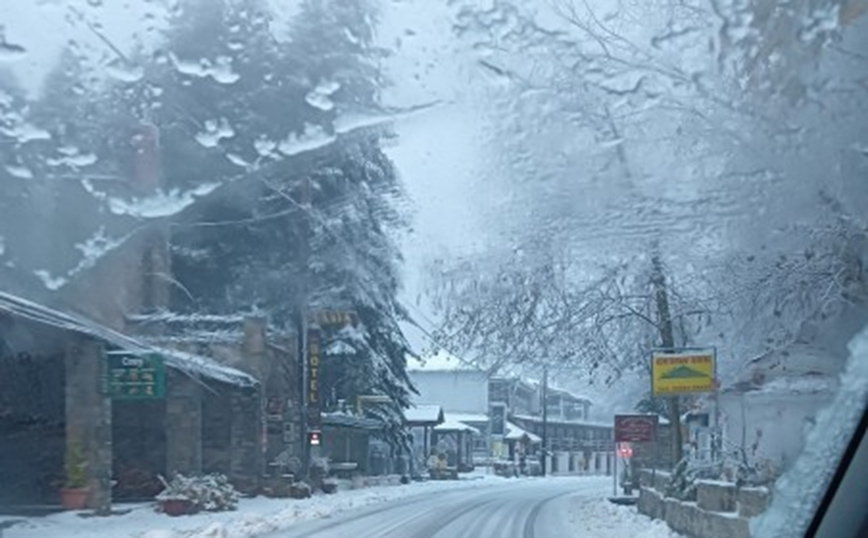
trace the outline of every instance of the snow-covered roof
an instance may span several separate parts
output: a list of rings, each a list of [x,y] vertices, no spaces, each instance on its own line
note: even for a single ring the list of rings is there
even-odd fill
[[[90,336],[121,349],[133,352],[150,353],[158,353],[164,357],[166,365],[189,374],[204,377],[239,386],[252,386],[258,383],[256,379],[241,371],[220,364],[208,358],[174,350],[152,346],[110,329],[82,316],[62,312],[27,300],[17,296],[0,291],[0,311],[46,325]]]
[[[452,414],[447,414],[444,418],[444,422],[434,427],[434,430],[440,432],[467,432],[475,435],[479,435],[481,434],[480,430],[469,425],[454,418]]]
[[[380,430],[383,426],[381,421],[368,417],[358,416],[343,412],[333,412],[329,413],[321,413],[322,423],[329,426],[342,427],[366,430]]]
[[[585,397],[579,396],[575,394],[568,390],[562,388],[556,387],[550,385],[546,388],[549,395],[559,395],[576,401],[580,401],[584,402],[591,403],[590,399]]]
[[[547,417],[547,422],[551,424],[574,425],[596,427],[600,427],[613,428],[614,426],[613,422],[603,422],[583,420],[565,420],[552,417]],[[535,415],[514,414],[515,419],[537,422],[542,422],[542,417]]]
[[[455,420],[466,423],[489,423],[489,418],[487,414],[479,413],[474,413],[452,412],[451,411],[447,413],[449,417]]]
[[[468,362],[444,350],[440,350],[435,353],[423,355],[417,358],[413,357],[408,357],[407,364],[407,369],[413,371],[452,371],[457,370],[478,371],[479,369],[474,367]]]
[[[444,421],[444,416],[442,407],[438,405],[417,405],[404,411],[406,422],[411,425],[416,424],[438,424]]]
[[[533,432],[529,432],[510,422],[507,422],[506,427],[506,432],[504,436],[504,440],[519,440],[526,436],[531,443],[539,443],[543,440]]]
[[[458,421],[452,421],[447,419],[446,421],[434,427],[434,430],[440,432],[466,432],[475,435],[479,435],[482,433],[477,429]]]
[[[166,310],[162,310],[152,313],[127,315],[126,320],[144,324],[155,323],[173,323],[194,324],[199,323],[236,325],[240,324],[244,321],[245,316],[240,314],[228,315],[203,314],[199,313],[186,314],[174,312]]]

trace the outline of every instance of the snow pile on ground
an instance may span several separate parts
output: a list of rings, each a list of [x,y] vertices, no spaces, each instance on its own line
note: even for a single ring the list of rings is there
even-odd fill
[[[334,495],[318,495],[304,500],[257,498],[240,500],[238,510],[230,512],[206,513],[174,518],[155,512],[152,504],[116,505],[114,510],[130,512],[108,517],[82,517],[75,513],[67,512],[41,518],[26,519],[3,531],[3,538],[45,538],[62,536],[68,538],[247,538],[285,529],[298,522],[325,517],[352,509],[438,491],[482,487],[501,481],[517,482],[526,479],[507,479],[491,475],[475,474],[470,477],[457,481],[427,482],[396,486],[379,486],[356,490],[342,491]]]
[[[570,500],[570,508],[569,521],[574,537],[580,538],[683,538],[681,535],[671,530],[666,523],[660,520],[655,520],[638,513],[635,506],[631,507],[616,505],[604,498],[580,496]]]

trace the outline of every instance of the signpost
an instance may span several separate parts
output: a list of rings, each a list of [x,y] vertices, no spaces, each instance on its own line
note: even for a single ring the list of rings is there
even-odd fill
[[[651,388],[653,397],[667,397],[672,399],[673,409],[677,409],[678,398],[683,395],[709,393],[714,393],[716,398],[719,389],[716,377],[716,348],[681,348],[652,350],[651,359]],[[680,417],[673,411],[672,423],[673,443],[680,439]],[[715,422],[716,439],[720,436],[718,417],[716,411]],[[680,445],[676,444],[672,446],[680,455]],[[675,460],[672,465],[678,465]]]
[[[313,316],[316,323],[317,323],[321,326],[345,326],[350,325],[354,326],[358,324],[358,317],[355,311],[319,311]]]
[[[686,394],[706,393],[715,391],[716,354],[714,349],[685,349],[666,351],[656,350],[652,352],[652,396],[657,397],[673,397]]]
[[[616,443],[626,443],[649,442],[656,441],[656,433],[658,422],[658,415],[616,415],[614,433]]]
[[[126,400],[159,399],[165,397],[166,377],[164,360],[160,355],[153,353],[144,354],[123,351],[106,353],[106,360],[107,364],[104,391],[111,398],[115,400]]]
[[[656,435],[658,420],[657,415],[615,415],[614,438],[614,467],[613,494],[617,496],[617,466],[618,456],[623,454],[627,457],[632,456],[632,448],[628,445],[623,446],[623,451],[618,449],[621,443],[635,443],[656,442]]]

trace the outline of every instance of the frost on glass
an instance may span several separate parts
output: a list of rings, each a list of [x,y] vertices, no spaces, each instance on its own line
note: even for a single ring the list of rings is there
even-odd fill
[[[818,413],[815,423],[807,433],[805,447],[792,468],[776,482],[769,510],[750,525],[753,536],[765,538],[789,537],[803,534],[813,518],[815,509],[824,495],[844,451],[850,442],[868,403],[868,329],[865,329],[850,342],[851,355],[841,376],[840,388],[829,406]]]
[[[865,20],[848,12],[849,2],[798,2],[777,10],[772,2],[586,2],[565,0],[543,3],[454,1],[456,34],[472,51],[478,100],[497,104],[481,110],[487,166],[478,180],[478,194],[494,201],[477,207],[486,218],[488,247],[461,260],[433,266],[433,293],[447,322],[443,335],[457,335],[456,348],[504,363],[557,362],[583,372],[604,370],[592,379],[614,381],[642,368],[644,352],[657,339],[656,310],[649,284],[655,259],[660,260],[671,291],[676,345],[715,344],[728,355],[720,371],[726,384],[745,376],[756,358],[804,344],[823,347],[816,334],[852,337],[852,323],[865,315],[853,298],[864,298],[866,160],[858,150],[864,137],[866,57]],[[840,369],[844,354],[838,345],[828,371]]]

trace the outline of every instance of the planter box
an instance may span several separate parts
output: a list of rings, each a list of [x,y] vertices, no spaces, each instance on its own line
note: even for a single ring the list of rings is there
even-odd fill
[[[167,515],[174,517],[185,515],[189,515],[195,513],[195,507],[193,502],[187,499],[166,499],[159,502],[161,509],[161,511]]]
[[[705,510],[717,512],[735,512],[737,508],[736,500],[737,498],[737,492],[735,484],[726,482],[701,480],[697,482],[697,498],[698,506]]]
[[[292,477],[264,477],[262,480],[262,486],[261,488],[263,495],[273,498],[286,498],[290,497],[290,492],[293,481]]]
[[[311,488],[307,484],[303,483],[297,483],[290,486],[290,497],[296,499],[303,499],[311,497]]]
[[[84,510],[87,506],[88,497],[89,493],[89,489],[85,488],[62,488],[60,493],[61,495],[61,503],[64,509],[69,510]]]
[[[746,518],[758,516],[764,512],[768,507],[770,499],[770,494],[768,489],[764,487],[758,487],[756,488],[741,488],[737,493],[739,511],[739,515]]]

